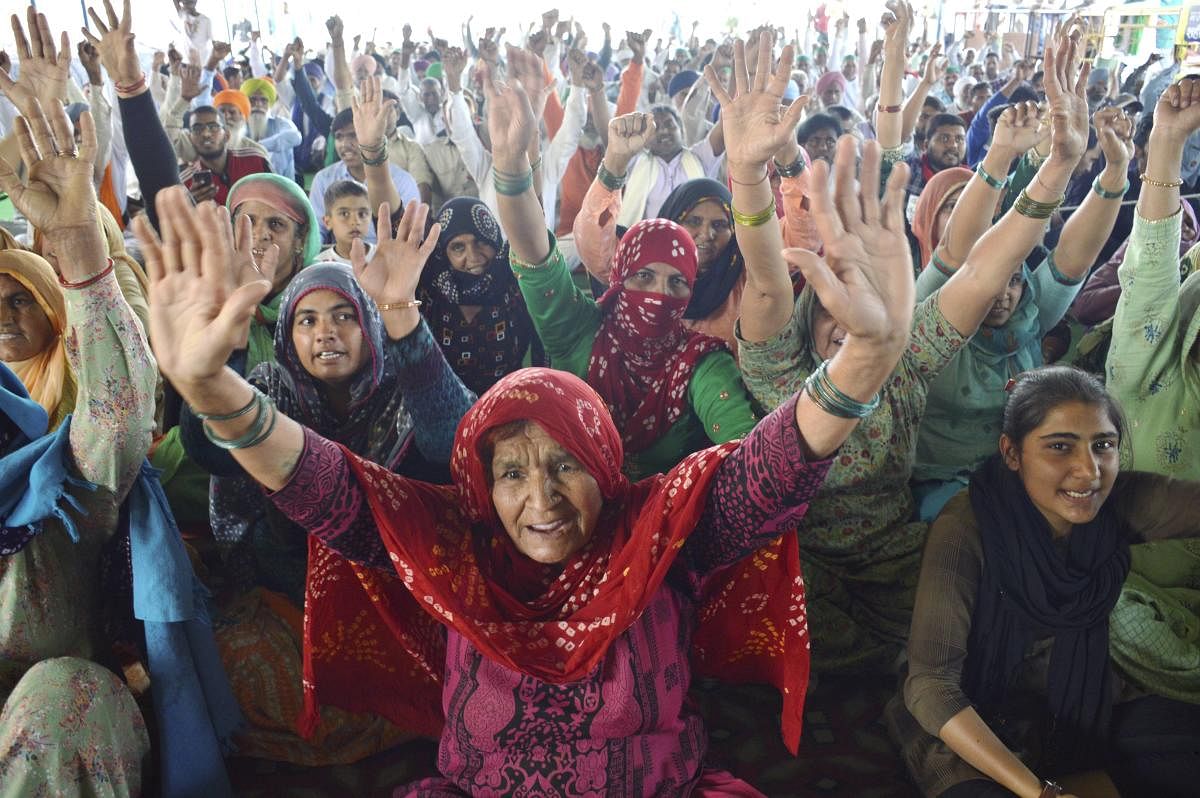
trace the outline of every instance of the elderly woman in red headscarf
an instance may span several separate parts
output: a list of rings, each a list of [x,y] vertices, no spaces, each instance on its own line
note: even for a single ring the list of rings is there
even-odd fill
[[[415,785],[409,795],[513,794],[531,790],[587,794],[760,795],[754,788],[704,764],[707,741],[702,720],[686,700],[693,659],[710,674],[772,682],[783,689],[785,741],[796,750],[807,668],[804,604],[793,529],[838,448],[876,396],[904,350],[912,315],[914,286],[906,258],[806,262],[806,276],[848,334],[842,347],[799,392],[756,426],[744,440],[697,451],[669,472],[632,484],[621,472],[624,444],[602,397],[570,373],[539,369],[516,371],[492,387],[459,425],[451,461],[454,486],[434,486],[387,472],[286,418],[224,363],[269,284],[264,280],[237,287],[201,264],[229,262],[220,216],[205,206],[193,211],[183,190],[172,188],[156,199],[168,245],[139,221],[152,282],[152,334],[161,368],[244,469],[270,491],[276,505],[311,533],[305,680],[312,712],[320,701],[385,713],[396,722],[441,733],[440,777]],[[530,177],[527,147],[535,130],[531,108],[522,91],[489,81],[490,125],[500,174]],[[814,187],[814,205],[830,224],[902,237],[902,181],[893,181],[882,205],[872,191],[859,199],[851,181],[840,181],[836,206],[823,184]],[[534,264],[551,254],[531,179],[501,192],[500,210],[517,257]],[[379,294],[388,335],[401,340],[419,325],[414,280],[367,265],[359,278]],[[655,232],[665,230],[677,249],[688,249],[668,221],[633,231],[628,258],[648,267],[682,260]],[[654,321],[655,305],[617,297],[617,311]]]

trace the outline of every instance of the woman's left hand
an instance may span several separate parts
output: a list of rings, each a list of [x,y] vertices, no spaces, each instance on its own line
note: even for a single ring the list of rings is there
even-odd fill
[[[373,259],[368,263],[365,248],[361,240],[356,240],[351,247],[351,260],[354,272],[362,288],[379,305],[403,304],[413,302],[420,277],[424,267],[437,245],[441,230],[440,225],[435,223],[425,233],[425,225],[430,210],[428,205],[410,200],[395,234],[391,233],[391,210],[387,202],[380,205],[377,223],[378,241]]]
[[[705,67],[705,77],[721,107],[721,118],[730,173],[745,183],[761,178],[764,164],[780,150],[788,137],[793,137],[808,97],[800,97],[785,108],[780,106],[790,75],[793,62],[793,47],[785,46],[772,74],[770,65],[773,42],[770,33],[763,33],[758,38],[758,47],[751,53],[758,63],[752,80],[747,69],[747,47],[740,39],[735,43],[733,73],[730,89],[726,88],[711,64]]]

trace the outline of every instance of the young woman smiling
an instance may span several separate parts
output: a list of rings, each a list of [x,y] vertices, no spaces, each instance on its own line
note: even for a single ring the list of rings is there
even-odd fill
[[[1126,682],[1110,660],[1109,618],[1130,567],[1130,543],[1197,535],[1195,508],[1200,500],[1200,484],[1143,473],[1119,473],[1119,448],[1126,429],[1119,406],[1096,378],[1069,367],[1049,367],[1025,373],[1013,388],[1006,403],[998,450],[972,475],[969,490],[951,500],[931,528],[922,564],[902,692],[887,707],[888,726],[923,794],[932,798],[970,796],[1035,798],[1061,794],[1051,779],[1087,776],[1096,784],[1102,768],[1125,795],[1181,796],[1192,793],[1200,764],[1200,706],[1141,691]]]

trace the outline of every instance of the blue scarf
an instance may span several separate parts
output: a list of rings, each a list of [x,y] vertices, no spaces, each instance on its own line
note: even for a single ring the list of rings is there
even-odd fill
[[[135,617],[143,621],[154,703],[160,732],[159,747],[162,764],[162,795],[167,796],[232,796],[221,753],[242,718],[218,656],[205,605],[207,594],[192,569],[154,468],[145,462],[126,500],[129,519]],[[67,491],[68,484],[93,490],[96,486],[68,474],[70,415],[54,434],[47,434],[48,419],[44,410],[29,398],[23,384],[5,365],[0,368],[0,555],[16,554],[42,531],[45,519],[57,518],[73,541],[79,535],[67,506],[84,513],[77,501]]]

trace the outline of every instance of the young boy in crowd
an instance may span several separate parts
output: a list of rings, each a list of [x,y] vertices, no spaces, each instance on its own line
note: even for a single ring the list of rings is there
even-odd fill
[[[371,223],[371,212],[368,201],[368,192],[363,184],[353,180],[341,180],[332,184],[324,193],[325,212],[322,223],[332,232],[334,244],[318,254],[317,260],[327,262],[331,261],[350,264],[350,252],[354,239],[363,239],[368,261],[374,256],[374,246],[365,240]]]

